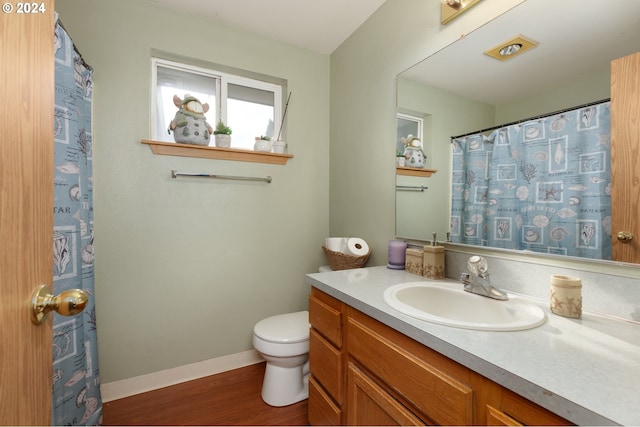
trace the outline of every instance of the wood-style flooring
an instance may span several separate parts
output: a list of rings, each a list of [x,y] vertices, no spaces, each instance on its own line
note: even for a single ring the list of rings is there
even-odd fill
[[[144,393],[105,403],[103,407],[103,425],[144,425],[148,426],[157,425],[287,425],[291,426],[308,425],[307,414],[307,400],[285,407],[272,407],[263,402],[260,395],[265,366],[264,362],[254,365]]]

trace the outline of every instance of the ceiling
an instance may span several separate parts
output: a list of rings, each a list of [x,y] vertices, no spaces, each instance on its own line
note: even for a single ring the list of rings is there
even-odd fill
[[[609,66],[611,60],[640,51],[640,0],[527,0],[403,73],[402,76],[453,92],[468,98],[494,105],[499,105],[534,95],[539,91],[548,89],[552,84],[558,87],[565,81],[576,78],[589,71]],[[517,35],[521,35],[538,42],[538,46],[507,61],[499,61],[482,53]]]
[[[225,23],[229,26],[321,53],[330,54],[382,5],[385,0],[149,0],[153,3],[181,11],[211,18]]]

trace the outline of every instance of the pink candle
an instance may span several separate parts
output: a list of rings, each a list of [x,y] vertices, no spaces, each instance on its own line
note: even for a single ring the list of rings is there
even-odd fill
[[[397,240],[390,240],[388,244],[388,268],[395,269],[405,269],[405,259],[406,255],[407,243],[403,241]]]

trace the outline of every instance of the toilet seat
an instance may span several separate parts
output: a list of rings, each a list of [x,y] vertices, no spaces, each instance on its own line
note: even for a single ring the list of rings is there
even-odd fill
[[[263,319],[256,324],[254,328],[254,334],[261,339],[273,343],[297,343],[309,340],[309,330],[308,311],[301,311],[299,312],[277,315]]]

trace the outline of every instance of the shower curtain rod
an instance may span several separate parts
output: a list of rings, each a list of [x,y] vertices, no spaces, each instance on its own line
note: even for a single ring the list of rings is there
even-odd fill
[[[592,102],[577,106],[564,109],[557,111],[536,116],[529,118],[491,127],[477,131],[472,132],[456,136],[451,136],[451,143],[455,139],[486,132],[492,130],[514,125],[528,121],[539,119],[559,114],[566,112],[599,104],[610,101],[610,97],[602,100]]]
[[[79,57],[79,58],[82,62],[82,65],[90,71],[94,71],[92,67],[88,64],[85,62],[84,58],[81,53],[78,49],[76,45],[74,43],[73,48],[74,50]],[[57,12],[56,15],[56,21],[61,28],[66,32],[68,33],[68,32],[64,26],[59,18]]]

